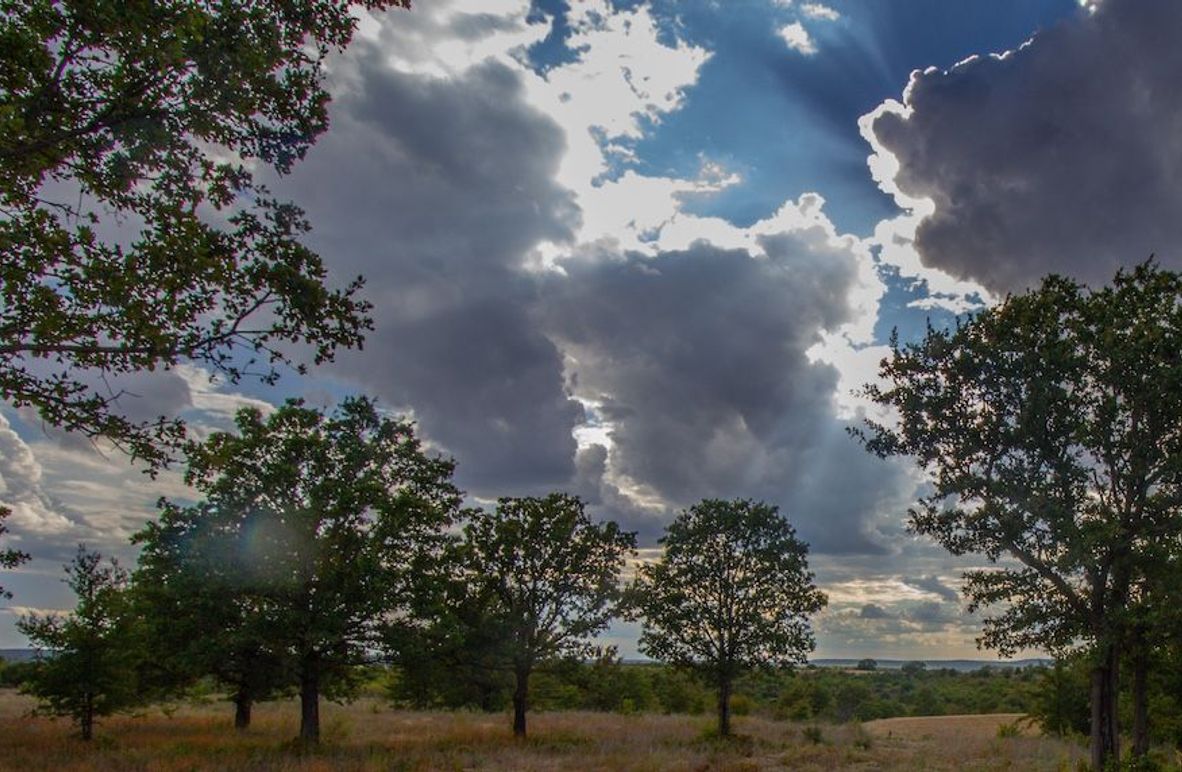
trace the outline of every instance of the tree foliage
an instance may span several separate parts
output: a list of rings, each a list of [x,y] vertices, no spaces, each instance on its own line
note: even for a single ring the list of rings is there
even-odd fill
[[[162,696],[182,691],[203,677],[212,676],[229,691],[236,707],[235,726],[241,729],[249,727],[253,703],[279,695],[290,685],[290,669],[273,616],[268,614],[266,587],[260,586],[252,572],[243,569],[241,533],[234,531],[235,519],[224,517],[215,504],[205,500],[187,508],[161,500],[159,519],[133,539],[143,546],[133,578],[132,598],[134,611],[142,620],[145,646],[154,653],[146,678]]]
[[[963,591],[973,608],[990,608],[981,642],[1006,654],[1028,646],[1063,651],[1075,645],[1090,645],[1094,652],[1093,754],[1097,769],[1117,753],[1117,651],[1129,633],[1129,604],[1150,565],[1153,544],[1177,544],[1178,506],[1182,501],[1182,278],[1148,263],[1117,275],[1112,285],[1092,292],[1064,278],[1049,277],[1035,290],[1013,297],[949,329],[930,328],[922,342],[894,346],[879,372],[886,385],[865,388],[870,398],[896,412],[898,424],[869,422],[862,436],[868,449],[882,456],[911,456],[930,477],[932,488],[911,511],[911,529],[934,538],[954,554],[983,554],[995,567],[967,572]]]
[[[815,586],[807,565],[807,545],[797,539],[793,528],[774,506],[747,500],[705,500],[682,512],[667,528],[661,542],[665,552],[659,561],[642,566],[635,587],[636,607],[644,622],[639,648],[650,657],[701,672],[718,686],[719,733],[724,736],[730,733],[730,699],[733,682],[741,673],[754,667],[800,663],[814,645],[808,616],[825,606],[826,598]]]
[[[28,561],[31,557],[22,551],[14,548],[7,548],[0,551],[0,569],[13,569]],[[0,537],[9,531],[4,521],[11,515],[11,510],[7,507],[0,506]],[[13,597],[11,592],[0,586],[0,598],[9,599]]]
[[[188,359],[236,380],[250,373],[273,379],[290,343],[309,343],[317,364],[332,357],[335,347],[360,345],[369,306],[357,298],[360,279],[342,289],[328,289],[323,261],[299,241],[309,227],[298,207],[276,199],[253,178],[251,169],[261,163],[286,174],[327,127],[328,94],[323,85],[325,57],[349,44],[357,23],[351,10],[409,6],[408,0],[363,0],[330,4],[316,0],[229,0],[219,3],[14,0],[0,7],[0,393],[16,407],[30,406],[50,425],[111,440],[133,455],[161,464],[184,430],[176,419],[135,422],[118,409],[119,385],[101,388],[107,376],[167,368]]]
[[[367,399],[348,399],[330,416],[292,400],[266,418],[255,409],[242,409],[237,416],[238,433],[220,433],[189,449],[187,478],[206,498],[193,508],[164,505],[160,522],[150,523],[140,537],[144,546],[143,571],[206,598],[185,613],[200,615],[206,605],[226,597],[236,610],[212,617],[223,626],[208,629],[216,646],[246,645],[249,650],[283,658],[302,697],[301,739],[314,743],[319,737],[319,697],[329,685],[348,693],[354,667],[367,660],[385,620],[403,608],[418,556],[433,549],[457,511],[461,495],[451,482],[453,462],[426,456],[408,423],[383,417]]]
[[[83,741],[92,739],[95,719],[130,707],[138,701],[136,670],[136,651],[125,611],[128,574],[113,560],[104,566],[101,555],[80,546],[74,560],[66,566],[67,582],[79,600],[74,612],[68,616],[28,615],[18,620],[17,627],[38,649],[41,657],[22,687],[41,701],[41,710],[51,715],[70,717],[78,727]]]
[[[478,609],[478,626],[457,633],[464,636],[482,635],[488,645],[480,651],[514,676],[514,733],[525,736],[530,676],[539,664],[560,657],[585,658],[597,652],[592,640],[617,613],[616,605],[621,595],[620,574],[626,558],[635,551],[635,534],[621,531],[615,522],[591,523],[579,498],[556,492],[545,497],[501,498],[493,512],[475,512],[463,530],[463,537],[451,561],[458,579],[467,589],[469,606]],[[489,639],[489,631],[500,645]]]

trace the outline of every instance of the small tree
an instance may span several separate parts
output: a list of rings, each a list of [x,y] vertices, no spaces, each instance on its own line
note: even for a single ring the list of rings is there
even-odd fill
[[[862,658],[856,664],[855,669],[862,671],[873,671],[877,669],[878,665],[876,660],[871,658]]]
[[[668,527],[661,543],[666,551],[658,562],[642,566],[635,586],[636,610],[644,618],[639,648],[651,657],[703,673],[717,688],[718,729],[721,736],[730,735],[730,699],[734,680],[743,672],[756,666],[800,664],[815,645],[807,617],[826,605],[826,596],[816,589],[807,565],[807,545],[796,538],[794,530],[774,506],[747,500],[705,500],[681,513]]]
[[[13,569],[28,561],[31,558],[28,554],[16,549],[8,548],[0,551],[0,568],[7,569]],[[11,510],[6,507],[0,506],[0,536],[8,532],[8,528],[3,521],[11,514]],[[0,586],[0,598],[8,599],[12,598],[11,592]]]
[[[67,582],[78,598],[76,610],[68,616],[31,615],[20,618],[16,626],[39,650],[39,660],[23,689],[41,700],[41,710],[51,715],[70,717],[78,727],[83,741],[92,739],[95,719],[132,706],[137,700],[134,647],[130,643],[124,605],[128,575],[114,560],[103,566],[101,556],[80,546],[74,560],[66,566]]]
[[[911,529],[931,536],[955,555],[978,553],[998,566],[967,573],[964,591],[972,609],[991,606],[998,612],[986,619],[981,644],[1006,653],[1033,646],[1061,653],[1081,645],[1092,651],[1092,761],[1097,770],[1119,757],[1117,711],[1119,652],[1134,631],[1130,612],[1142,579],[1152,573],[1156,545],[1177,545],[1182,501],[1182,278],[1148,263],[1117,275],[1112,286],[1091,292],[1064,278],[1049,276],[1037,290],[1014,296],[951,329],[929,329],[921,342],[901,346],[896,339],[879,372],[885,384],[867,386],[866,394],[898,415],[897,423],[869,423],[861,437],[869,450],[883,456],[910,456],[931,478],[931,489],[911,511]]]
[[[626,558],[635,551],[635,534],[621,531],[615,522],[591,523],[579,498],[556,492],[543,498],[502,498],[493,512],[476,514],[466,526],[455,565],[474,594],[488,601],[486,623],[505,633],[502,665],[513,674],[514,735],[525,737],[530,675],[538,664],[557,657],[587,657],[595,651],[590,638],[605,628],[614,615],[621,593],[618,580]]]
[[[257,654],[280,654],[297,684],[301,701],[300,740],[311,744],[319,741],[319,700],[324,689],[331,685],[343,694],[350,694],[355,667],[368,659],[386,619],[406,607],[405,589],[417,554],[430,549],[457,512],[461,495],[451,482],[453,461],[425,456],[410,424],[380,416],[369,399],[348,399],[329,417],[292,400],[265,419],[257,409],[243,409],[237,416],[238,434],[216,433],[203,444],[190,446],[187,480],[207,497],[194,509],[177,509],[165,504],[163,517],[144,531],[145,570],[178,581],[177,588],[203,594],[206,600],[181,613],[198,613],[207,604],[228,600],[237,610],[216,615],[207,635],[228,655],[241,643]]]

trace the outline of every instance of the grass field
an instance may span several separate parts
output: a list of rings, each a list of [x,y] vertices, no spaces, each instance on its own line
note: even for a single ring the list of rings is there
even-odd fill
[[[0,695],[0,768],[29,772],[36,770],[691,770],[1075,770],[1087,752],[1076,744],[1034,736],[998,737],[998,726],[1014,722],[1015,715],[889,719],[861,725],[807,725],[749,717],[735,719],[739,739],[723,743],[712,737],[710,717],[639,715],[567,712],[531,715],[530,739],[519,743],[510,736],[508,715],[396,711],[370,699],[343,706],[328,704],[322,707],[323,748],[305,755],[290,744],[298,723],[295,703],[259,705],[253,727],[244,733],[234,732],[230,705],[184,706],[169,716],[158,711],[104,720],[91,744],[75,739],[67,721],[25,717],[32,702],[11,692]]]

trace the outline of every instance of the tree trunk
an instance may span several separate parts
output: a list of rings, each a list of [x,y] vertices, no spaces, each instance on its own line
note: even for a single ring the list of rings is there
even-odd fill
[[[316,654],[305,656],[301,669],[300,678],[301,722],[299,738],[303,743],[313,745],[318,744],[320,737],[319,704],[320,663]]]
[[[1092,670],[1091,699],[1091,752],[1093,771],[1102,772],[1109,761],[1119,758],[1119,741],[1117,707],[1117,693],[1119,680],[1118,656],[1115,645],[1107,643],[1102,645],[1097,661]]]
[[[731,721],[730,702],[732,686],[730,676],[724,676],[720,678],[718,696],[718,732],[720,737],[729,737],[731,733]]]
[[[526,734],[526,714],[528,707],[528,682],[530,674],[530,668],[518,666],[515,673],[516,681],[513,699],[514,715],[513,732],[516,737],[524,738]]]
[[[1143,757],[1148,754],[1150,742],[1149,734],[1148,691],[1147,677],[1148,671],[1148,653],[1143,631],[1138,630],[1134,642],[1132,662],[1133,668],[1132,698],[1133,702],[1132,752],[1135,757]]]
[[[83,704],[80,719],[81,740],[88,741],[92,740],[93,735],[94,713],[94,697],[92,692],[86,692],[84,695]]]
[[[248,692],[243,689],[238,692],[235,697],[235,719],[234,724],[236,729],[243,730],[249,727],[251,721],[252,699]]]

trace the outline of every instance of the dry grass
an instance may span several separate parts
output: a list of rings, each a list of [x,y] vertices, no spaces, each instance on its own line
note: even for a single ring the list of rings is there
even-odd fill
[[[510,736],[508,715],[394,711],[375,701],[363,700],[348,706],[322,706],[323,747],[314,753],[300,754],[290,742],[297,725],[296,705],[288,703],[257,706],[253,728],[243,733],[234,732],[229,705],[185,706],[170,717],[156,711],[143,715],[107,719],[98,729],[98,739],[89,745],[75,739],[67,721],[23,717],[33,703],[10,692],[0,694],[0,768],[18,770],[206,770],[563,770],[921,770],[1074,770],[1085,751],[1069,744],[1038,737],[997,738],[997,726],[1015,717],[954,717],[935,719],[895,719],[866,725],[819,725],[819,736],[806,725],[749,717],[735,720],[739,738],[725,743],[711,737],[710,717],[557,713],[531,715],[530,739],[519,743]]]

